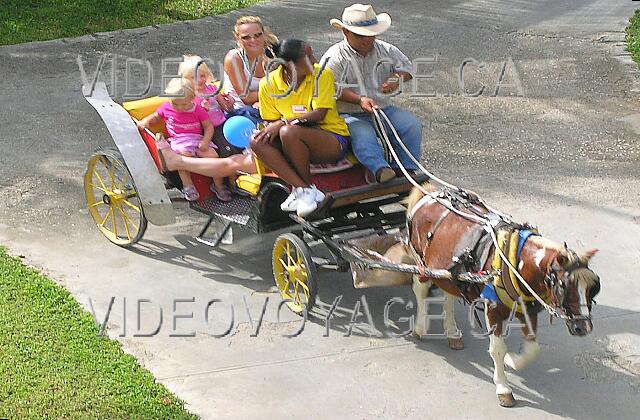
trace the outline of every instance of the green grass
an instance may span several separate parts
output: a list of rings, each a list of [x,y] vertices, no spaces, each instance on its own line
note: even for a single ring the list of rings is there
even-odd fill
[[[187,20],[191,20],[246,7],[257,2],[259,0],[66,0],[2,0],[0,8],[0,45],[13,44],[34,41],[71,37],[100,32]]]
[[[91,315],[84,311],[68,292],[33,269],[25,266],[17,259],[9,256],[0,247],[0,418],[93,418],[98,419],[129,418],[144,419],[153,418],[172,419],[195,418],[183,409],[183,403],[156,381],[149,372],[139,366],[133,357],[124,353],[118,342],[97,335],[97,328]]]
[[[632,55],[633,60],[640,65],[640,9],[635,11],[634,15],[629,19],[630,24],[626,29],[626,35],[627,49]]]

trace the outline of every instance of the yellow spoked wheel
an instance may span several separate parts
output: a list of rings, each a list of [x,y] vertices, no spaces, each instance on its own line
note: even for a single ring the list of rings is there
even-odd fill
[[[125,247],[135,244],[143,235],[147,226],[147,221],[144,215],[134,182],[119,152],[115,150],[108,149],[98,151],[92,155],[89,160],[84,179],[85,195],[89,212],[102,234],[110,241],[117,245]]]
[[[286,233],[279,236],[274,243],[272,264],[275,282],[283,299],[289,299],[287,306],[295,313],[302,315],[305,309],[308,313],[314,305],[317,291],[316,268],[311,256],[310,249],[304,241],[292,233]]]

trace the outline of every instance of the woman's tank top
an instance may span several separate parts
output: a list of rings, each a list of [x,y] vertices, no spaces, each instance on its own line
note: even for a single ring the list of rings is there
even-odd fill
[[[239,55],[243,64],[243,72],[246,80],[250,80],[249,89],[251,91],[257,91],[259,87],[260,77],[251,77],[250,67],[248,59],[244,50],[238,49],[233,50]],[[238,109],[247,106],[240,97],[243,91],[237,92],[231,83],[228,75],[225,70],[224,76],[225,78],[224,91],[232,97],[234,101],[234,109]],[[244,86],[240,88],[247,88]]]

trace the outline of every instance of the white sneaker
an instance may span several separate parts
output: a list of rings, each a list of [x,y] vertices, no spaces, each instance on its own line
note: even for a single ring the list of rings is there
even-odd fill
[[[318,204],[322,200],[319,200],[320,197],[324,198],[324,195],[312,186],[311,187],[303,188],[301,192],[298,195],[296,200],[297,204],[297,215],[300,217],[305,217],[311,213],[316,209]]]
[[[318,190],[316,186],[312,184],[311,187],[314,191],[315,195],[315,199],[318,203],[323,201],[325,197],[325,194],[319,190]]]
[[[296,211],[297,207],[297,197],[303,189],[302,187],[295,187],[290,194],[280,206],[281,210],[287,212],[291,212]]]

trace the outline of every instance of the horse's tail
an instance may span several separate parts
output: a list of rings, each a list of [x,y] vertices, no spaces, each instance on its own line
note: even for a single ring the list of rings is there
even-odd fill
[[[422,188],[414,187],[408,197],[406,201],[407,205],[407,213],[411,213],[412,209],[421,198],[425,195],[423,191],[431,192],[436,191],[436,187],[435,187],[428,182],[422,183]]]

